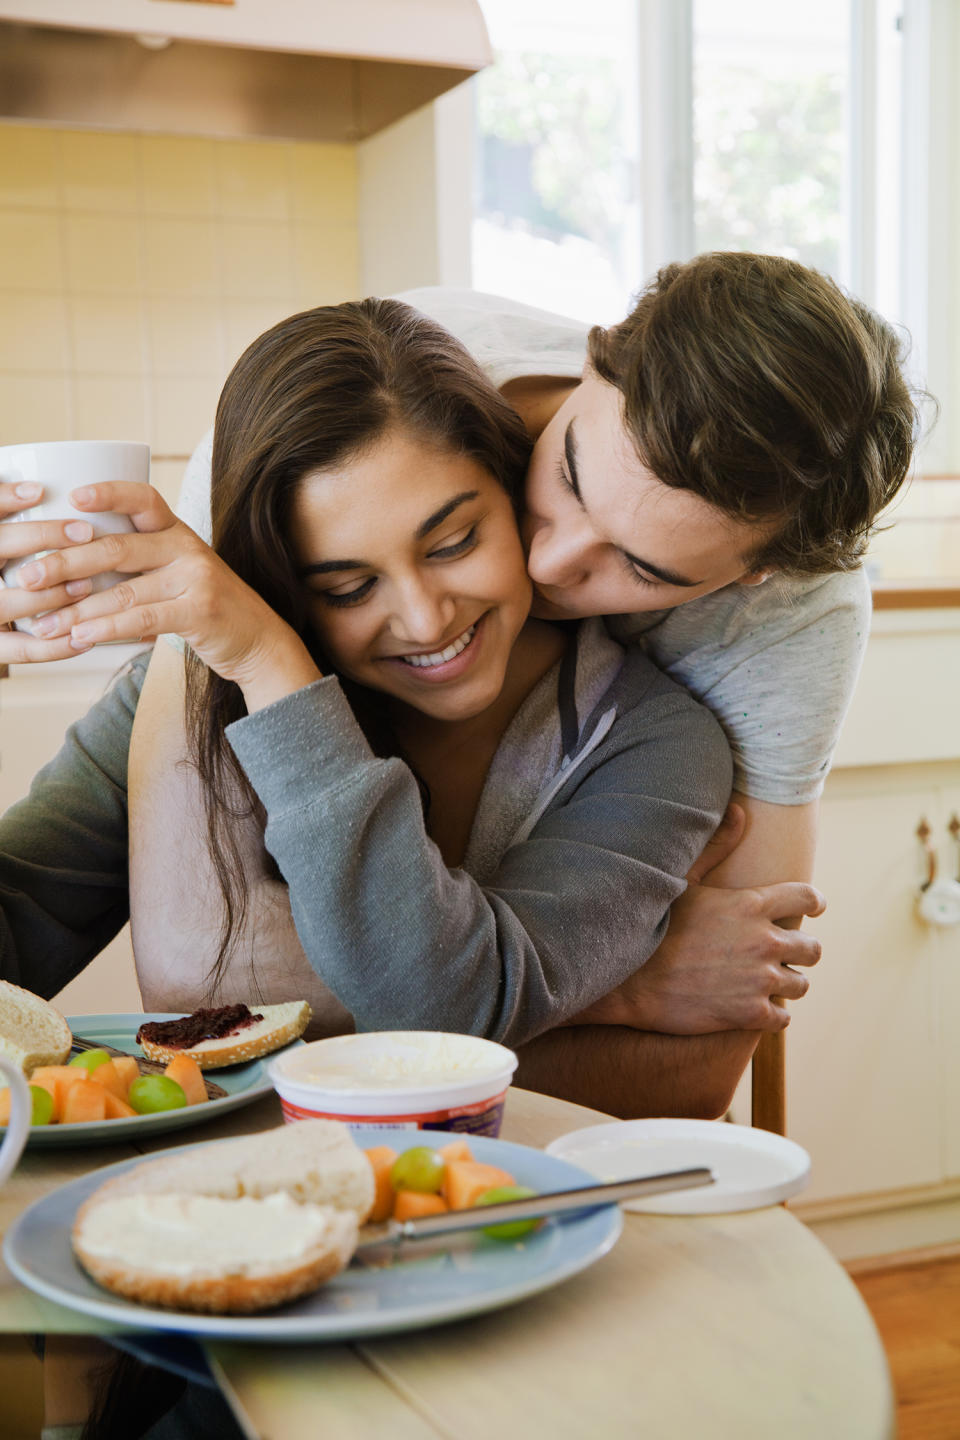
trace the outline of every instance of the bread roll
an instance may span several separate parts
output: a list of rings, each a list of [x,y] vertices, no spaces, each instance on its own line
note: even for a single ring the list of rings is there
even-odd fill
[[[313,1012],[306,1000],[280,1004],[257,1006],[255,1012],[263,1018],[251,1024],[247,1024],[220,1038],[204,1040],[188,1047],[166,1045],[146,1037],[137,1039],[146,1058],[167,1063],[179,1054],[186,1054],[192,1057],[203,1071],[247,1062],[273,1052],[299,1038],[307,1028]]]
[[[72,1035],[65,1019],[55,1007],[29,991],[5,981],[0,981],[0,1051],[28,1075],[39,1066],[63,1064],[67,1059],[72,1045]]]
[[[273,1307],[308,1293],[346,1267],[357,1244],[357,1220],[352,1213],[309,1204],[299,1204],[282,1192],[263,1198],[226,1200],[197,1194],[140,1194],[88,1200],[78,1213],[72,1236],[75,1253],[90,1276],[110,1291],[143,1304],[208,1313],[245,1313]]]

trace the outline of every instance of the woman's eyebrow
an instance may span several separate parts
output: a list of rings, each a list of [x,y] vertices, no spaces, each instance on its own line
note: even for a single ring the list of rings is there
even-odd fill
[[[416,533],[416,539],[422,539],[441,524],[452,512],[462,504],[478,497],[480,491],[472,490],[459,493],[432,514],[418,526]]]
[[[472,490],[459,493],[424,520],[417,528],[415,534],[417,539],[422,539],[441,524],[459,506],[479,496],[480,491]],[[355,559],[340,559],[313,563],[299,568],[298,573],[302,577],[363,569],[366,568],[367,562]]]

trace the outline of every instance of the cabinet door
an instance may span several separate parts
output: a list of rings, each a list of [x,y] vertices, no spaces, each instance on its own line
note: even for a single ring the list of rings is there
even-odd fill
[[[939,928],[935,937],[937,952],[937,1006],[942,1064],[942,1137],[944,1168],[947,1177],[960,1178],[960,926]],[[960,783],[944,787],[941,808],[932,839],[937,849],[940,875],[960,881],[960,845],[947,827],[955,816],[960,821]]]
[[[831,777],[823,803],[816,877],[828,900],[827,914],[810,926],[823,942],[823,959],[812,973],[810,994],[794,1007],[787,1048],[789,1133],[812,1155],[812,1185],[805,1198],[822,1199],[936,1182],[942,1174],[938,1119],[939,1065],[935,986],[936,940],[915,913],[915,897],[923,874],[916,828],[922,813],[932,819],[942,801],[936,789],[911,789],[895,771],[841,771]]]

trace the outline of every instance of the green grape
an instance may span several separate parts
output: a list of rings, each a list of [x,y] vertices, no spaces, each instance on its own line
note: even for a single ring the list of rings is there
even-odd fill
[[[69,1060],[68,1065],[87,1069],[90,1073],[100,1066],[110,1061],[111,1057],[106,1050],[99,1049],[92,1049],[78,1054]]]
[[[542,1224],[542,1218],[531,1218],[521,1220],[507,1221],[484,1227],[482,1233],[496,1240],[510,1241],[524,1237]],[[479,1206],[496,1204],[516,1200],[532,1198],[539,1194],[536,1190],[520,1185],[507,1185],[494,1187],[482,1193],[474,1203]]]
[[[141,1075],[131,1083],[128,1093],[128,1104],[141,1115],[185,1107],[187,1103],[185,1092],[179,1084],[167,1076],[158,1073],[157,1075]]]
[[[53,1098],[49,1091],[39,1085],[29,1085],[31,1095],[32,1105],[31,1125],[46,1125],[50,1123],[53,1113],[54,1105]]]
[[[441,1191],[446,1171],[446,1161],[430,1146],[417,1146],[400,1153],[392,1166],[390,1172],[390,1180],[394,1190],[410,1190],[426,1193],[437,1193]]]

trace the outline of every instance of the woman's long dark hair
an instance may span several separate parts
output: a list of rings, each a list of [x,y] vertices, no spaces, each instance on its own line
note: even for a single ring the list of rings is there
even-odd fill
[[[520,420],[457,340],[425,316],[398,301],[369,299],[295,314],[264,333],[242,355],[226,380],[216,414],[211,475],[212,542],[216,553],[296,631],[326,674],[332,670],[308,622],[306,595],[297,573],[290,538],[290,517],[296,489],[305,476],[353,458],[397,428],[445,451],[475,459],[503,485],[518,512],[531,444]],[[253,814],[263,826],[263,810],[225,737],[226,726],[246,713],[240,687],[214,674],[188,651],[186,713],[194,760],[202,785],[210,854],[222,895],[224,911],[219,950],[208,977],[215,992],[247,911],[236,825]],[[392,753],[384,709],[355,689],[347,693],[376,753]]]

